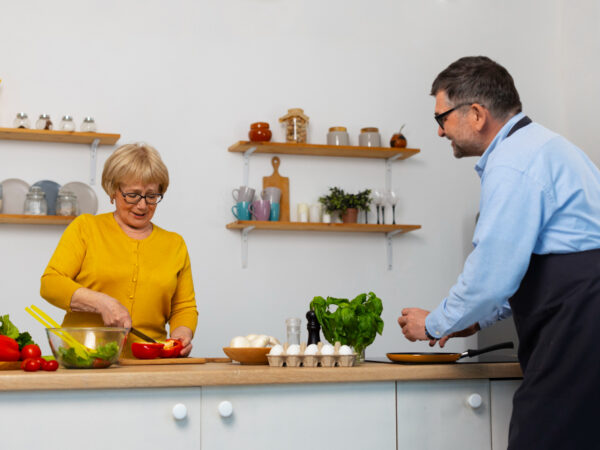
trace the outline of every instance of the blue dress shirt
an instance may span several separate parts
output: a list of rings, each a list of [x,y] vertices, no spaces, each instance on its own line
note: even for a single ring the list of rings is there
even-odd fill
[[[438,338],[463,329],[478,321],[482,328],[511,315],[508,299],[516,292],[527,270],[531,254],[571,253],[600,248],[600,172],[584,152],[559,135],[533,122],[506,137],[511,129],[525,114],[521,113],[511,118],[497,134],[478,162],[475,168],[481,179],[480,214],[473,238],[474,249],[467,258],[462,272],[446,298],[426,317],[426,328],[429,334]]]

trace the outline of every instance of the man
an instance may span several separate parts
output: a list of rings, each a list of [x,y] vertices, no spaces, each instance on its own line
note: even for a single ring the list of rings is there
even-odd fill
[[[600,353],[597,342],[600,319],[600,172],[582,151],[562,137],[533,122],[521,112],[521,103],[512,78],[503,67],[486,57],[466,57],[458,60],[440,73],[433,83],[431,93],[436,98],[435,113],[439,136],[450,139],[455,157],[480,156],[475,168],[481,179],[480,214],[473,238],[473,248],[457,281],[441,304],[431,312],[416,308],[405,308],[398,320],[404,334],[409,340],[429,340],[432,346],[437,340],[442,347],[449,338],[470,335],[500,319],[513,315],[519,339],[519,360],[524,374],[522,384],[514,396],[508,449],[571,449],[600,448],[595,428],[600,414]]]

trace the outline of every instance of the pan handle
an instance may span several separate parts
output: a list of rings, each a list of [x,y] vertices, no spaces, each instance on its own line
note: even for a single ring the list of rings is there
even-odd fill
[[[497,344],[480,349],[471,349],[466,351],[461,354],[460,358],[467,356],[471,357],[479,355],[485,353],[501,349],[514,348],[514,343],[510,341]]]

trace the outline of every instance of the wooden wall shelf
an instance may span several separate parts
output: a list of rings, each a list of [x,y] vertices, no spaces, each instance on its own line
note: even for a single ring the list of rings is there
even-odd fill
[[[375,147],[345,146],[335,146],[311,144],[282,143],[268,142],[260,142],[240,141],[229,147],[228,152],[243,153],[255,147],[254,153],[280,154],[322,156],[338,157],[369,158],[386,159],[395,157],[398,155],[397,159],[406,159],[420,152],[420,149]]]
[[[421,225],[388,225],[366,224],[325,223],[286,222],[274,221],[236,221],[226,225],[226,229],[237,230],[244,230],[245,228],[252,227],[257,230],[294,231],[309,231],[332,232],[355,232],[404,233],[419,229]]]
[[[70,143],[79,144],[92,144],[97,138],[99,141],[99,145],[112,145],[116,143],[120,137],[120,134],[91,133],[85,132],[72,132],[49,130],[26,129],[10,128],[0,128],[0,139],[7,140],[35,141],[42,142]]]
[[[17,224],[33,224],[56,225],[61,225],[68,224],[75,219],[76,216],[68,216],[46,215],[28,215],[6,214],[0,214],[0,223]]]

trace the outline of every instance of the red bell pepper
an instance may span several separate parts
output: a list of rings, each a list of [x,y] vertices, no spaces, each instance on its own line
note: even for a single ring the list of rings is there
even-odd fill
[[[4,335],[0,335],[0,361],[19,361],[20,357],[19,347],[17,341],[9,337]]]
[[[178,358],[183,348],[181,340],[177,339],[167,339],[165,342],[163,347],[160,353],[160,358]]]
[[[131,344],[132,353],[135,357],[139,359],[153,359],[159,357],[164,344],[160,343],[136,342]]]
[[[16,340],[7,336],[3,335],[0,334],[0,346],[1,346],[5,345],[14,350],[19,350],[19,346]]]

